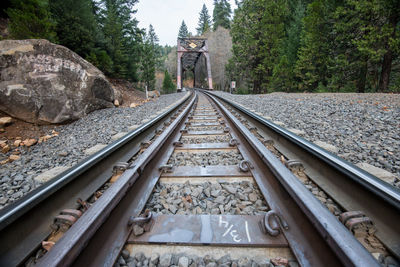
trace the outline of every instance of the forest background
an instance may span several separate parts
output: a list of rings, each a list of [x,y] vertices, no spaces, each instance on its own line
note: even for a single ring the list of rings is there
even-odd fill
[[[293,92],[400,92],[400,1],[396,0],[307,0],[236,0],[237,8],[233,13],[228,0],[215,0],[213,14],[209,14],[205,4],[200,12],[196,34],[189,33],[183,20],[178,37],[202,36],[208,38],[215,89],[228,90],[231,80],[237,81],[237,93],[265,93],[278,91]],[[99,68],[110,78],[128,80],[140,88],[161,89],[166,93],[174,92],[170,79],[163,83],[165,75],[176,79],[176,47],[159,45],[155,29],[150,25],[148,30],[140,29],[135,18],[137,0],[10,0],[2,2],[0,27],[2,39],[16,39],[43,38],[68,47]],[[204,60],[200,60],[199,66],[194,69],[201,85],[205,74],[203,68]],[[193,73],[185,72],[186,85],[190,86]]]

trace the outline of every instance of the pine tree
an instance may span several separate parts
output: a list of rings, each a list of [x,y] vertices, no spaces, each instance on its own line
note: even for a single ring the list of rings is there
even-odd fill
[[[187,38],[189,34],[188,29],[184,21],[185,20],[183,20],[179,30],[178,37],[180,39]]]
[[[138,1],[136,0],[102,0],[102,8],[98,19],[101,23],[105,42],[104,46],[107,53],[113,62],[111,76],[118,78],[125,78],[134,81],[138,80],[137,72],[139,65],[142,37],[142,31],[137,27],[138,21],[133,17],[136,12],[133,8]]]
[[[94,15],[92,0],[83,0],[79,1],[69,0],[50,0],[49,3],[52,17],[56,24],[56,30],[59,44],[66,46],[83,57],[87,57],[94,52],[100,30]]]
[[[213,21],[213,28],[214,32],[219,26],[221,26],[227,29],[230,29],[230,17],[232,12],[231,7],[228,1],[226,0],[214,0]]]
[[[231,31],[233,42],[233,57],[228,66],[231,77],[236,79],[239,75],[244,77],[245,81],[252,89],[252,93],[259,93],[266,90],[272,78],[274,66],[279,63],[279,57],[285,36],[285,27],[284,23],[288,8],[285,0],[272,1],[266,0],[244,0],[235,13]]]
[[[150,25],[148,33],[145,35],[143,47],[142,70],[142,80],[146,85],[149,90],[155,90],[155,76],[156,62],[157,58],[156,49],[158,38],[155,33],[154,29],[152,25]]]
[[[17,39],[41,39],[39,38],[47,39],[54,42],[56,39],[56,34],[54,31],[54,23],[51,21],[50,16],[48,4],[46,0],[12,0],[11,2],[12,8],[7,9],[7,13],[10,19],[9,25],[11,37]]]
[[[285,39],[281,48],[281,52],[279,64],[274,66],[272,80],[268,90],[279,91],[285,91],[287,92],[296,90],[296,81],[294,71],[294,67],[298,59],[298,51],[300,47],[300,37],[302,29],[302,23],[305,13],[305,3],[301,0],[295,0],[293,1],[289,1],[289,8],[291,11],[286,18],[285,23],[286,39]]]
[[[162,87],[164,92],[167,93],[172,93],[174,92],[176,87],[172,81],[171,77],[168,71],[166,69],[163,82],[163,86]]]
[[[205,4],[204,3],[201,11],[199,15],[200,16],[199,18],[198,27],[196,28],[197,32],[198,35],[202,35],[206,32],[211,28],[211,18],[208,12],[208,10]]]
[[[300,79],[299,88],[301,90],[315,91],[319,86],[320,89],[324,88],[328,82],[327,69],[331,43],[329,39],[330,28],[329,19],[328,20],[331,11],[328,4],[328,0],[316,0],[307,6],[307,15],[304,19],[304,28],[302,34],[302,46],[300,49],[298,54],[299,58],[296,63],[295,70],[296,76]]]

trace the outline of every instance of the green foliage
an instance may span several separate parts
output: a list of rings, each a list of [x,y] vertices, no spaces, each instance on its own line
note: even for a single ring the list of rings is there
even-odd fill
[[[188,29],[184,21],[185,20],[183,20],[179,30],[178,37],[178,38],[183,39],[183,38],[187,38],[189,35]]]
[[[54,24],[51,20],[49,11],[48,2],[45,0],[12,0],[11,3],[12,7],[7,9],[7,15],[9,16],[10,20],[9,26],[11,37],[15,39],[47,39],[51,41],[56,41],[56,35],[54,31]]]
[[[238,83],[250,85],[253,93],[259,93],[266,90],[272,78],[274,66],[279,63],[279,58],[280,52],[285,36],[285,17],[288,12],[288,6],[285,0],[272,1],[264,0],[244,0],[236,11],[232,27],[231,33],[233,41],[233,57],[227,67],[231,79],[237,79],[241,72],[242,80]]]
[[[176,87],[172,80],[170,75],[168,71],[166,70],[165,69],[165,73],[162,87],[165,94],[166,93],[173,93],[175,91]]]
[[[245,95],[251,93],[247,90],[249,89],[247,89],[240,87],[236,89],[236,94]]]
[[[98,26],[94,14],[91,0],[83,0],[79,1],[69,0],[50,0],[49,3],[51,13],[53,21],[56,23],[56,27],[55,27],[59,44],[61,44],[69,48],[83,57],[92,58],[95,54],[94,49],[98,41],[100,28]],[[91,57],[87,56],[91,55]]]
[[[230,29],[230,22],[231,24],[230,17],[232,12],[230,4],[227,0],[214,0],[213,21],[213,30],[216,31],[216,29],[220,26],[225,28],[226,29]]]
[[[142,31],[137,27],[138,21],[133,17],[136,12],[133,8],[138,1],[136,0],[102,0],[100,10],[98,15],[104,38],[104,49],[111,59],[113,65],[109,65],[106,67],[113,67],[110,76],[118,78],[125,78],[134,81],[138,80],[138,72],[140,60],[140,54],[142,47]]]
[[[295,66],[295,72],[298,78],[302,81],[299,85],[299,89],[302,90],[313,91],[317,89],[319,82],[326,86],[327,82],[327,68],[329,56],[329,27],[328,12],[329,12],[327,0],[316,0],[308,6],[307,11],[308,15],[304,19],[304,29],[302,33],[302,42],[303,44],[299,51],[299,58]]]
[[[211,18],[208,12],[208,10],[205,4],[204,3],[201,11],[199,15],[199,18],[198,27],[196,28],[197,32],[198,35],[202,35],[209,30],[210,30],[211,26]]]
[[[233,56],[226,67],[231,79],[236,79],[240,86],[249,88],[253,93],[278,91],[351,92],[398,91],[400,63],[399,57],[400,51],[400,2],[396,0],[303,0],[271,1],[267,2],[243,0],[237,2],[239,8],[235,12],[232,28],[233,46]],[[274,6],[279,2],[279,7]]]
[[[141,65],[141,70],[142,72],[141,79],[146,85],[149,90],[155,90],[155,73],[158,56],[157,55],[158,52],[157,49],[158,38],[156,34],[152,25],[150,25],[148,33],[145,35],[143,47],[143,53]]]

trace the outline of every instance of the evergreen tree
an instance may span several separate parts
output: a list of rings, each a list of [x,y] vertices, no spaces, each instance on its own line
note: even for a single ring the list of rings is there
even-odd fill
[[[228,1],[226,0],[214,0],[213,21],[213,28],[214,32],[220,25],[226,29],[230,29],[230,17],[232,12],[231,7]]]
[[[9,25],[11,37],[17,39],[41,39],[39,38],[47,39],[54,42],[56,39],[56,35],[54,31],[54,24],[51,20],[49,11],[48,2],[45,0],[12,0],[11,2],[12,8],[7,9],[7,13],[10,19]]]
[[[70,0],[50,0],[49,3],[53,20],[56,22],[56,31],[58,39],[58,43],[69,48],[83,57],[87,57],[94,52],[100,30],[94,15],[92,0],[82,0],[78,1]]]
[[[138,24],[137,20],[133,17],[136,12],[133,8],[138,1],[136,0],[103,0],[102,5],[102,9],[99,15],[99,20],[101,23],[105,41],[105,49],[110,57],[112,62],[112,72],[108,74],[117,78],[126,78],[134,81],[138,81],[137,72],[139,65],[142,37],[142,31],[138,29],[137,24]]]
[[[167,93],[172,93],[174,92],[176,87],[173,82],[169,73],[166,69],[163,82],[163,86],[162,87],[164,92]]]
[[[368,16],[364,16],[356,11],[353,6],[345,5],[343,6],[339,6],[336,10],[333,16],[335,22],[334,23],[333,31],[335,32],[334,37],[334,42],[332,46],[335,52],[331,56],[329,70],[332,76],[329,82],[329,86],[331,90],[336,91],[342,90],[349,91],[356,87],[358,92],[365,92],[366,78],[368,70],[368,63],[370,60],[368,54],[364,53],[358,49],[355,40],[362,39],[366,32],[360,29],[364,28],[369,22]]]
[[[272,1],[266,0],[244,0],[235,13],[231,31],[233,42],[233,57],[228,66],[228,70],[231,77],[240,75],[245,77],[245,81],[252,89],[252,93],[259,93],[266,89],[272,77],[274,66],[279,63],[279,57],[285,36],[285,27],[284,23],[288,8],[285,0]]]
[[[328,83],[327,70],[330,48],[331,43],[329,39],[330,28],[331,26],[329,20],[330,9],[328,4],[328,0],[316,0],[307,7],[307,15],[304,19],[304,28],[302,34],[302,46],[299,51],[299,59],[296,63],[295,70],[296,75],[301,81],[299,84],[299,89],[313,91],[320,87],[322,90]]]
[[[149,90],[155,90],[155,73],[157,56],[156,53],[156,49],[158,38],[155,33],[154,29],[152,25],[150,25],[148,33],[145,35],[143,47],[142,70],[142,80],[146,85]]]
[[[126,77],[127,71],[127,62],[126,60],[127,56],[124,44],[123,26],[119,14],[118,5],[116,1],[110,0],[105,0],[105,6],[106,8],[104,12],[105,14],[104,18],[105,18],[103,30],[106,42],[107,51],[110,56],[113,63],[113,69],[111,75],[117,78],[122,78]]]
[[[211,18],[208,12],[208,10],[205,4],[204,3],[201,11],[199,15],[200,16],[199,18],[198,27],[196,28],[197,32],[198,35],[202,35],[210,29],[211,25]]]
[[[178,37],[180,39],[187,38],[189,34],[188,29],[184,21],[185,20],[183,20],[179,30]]]
[[[332,74],[331,87],[337,90],[344,88],[348,90],[356,87],[358,92],[364,92],[367,86],[380,91],[387,91],[389,84],[389,79],[392,61],[396,54],[392,52],[396,50],[396,28],[390,20],[394,18],[396,25],[399,21],[400,16],[398,12],[394,15],[396,7],[390,4],[392,2],[379,0],[369,1],[365,0],[359,1],[349,0],[345,0],[343,6],[338,7],[334,14],[334,28],[335,44],[331,67]],[[378,75],[367,75],[370,71],[378,73],[381,68],[381,74],[379,80],[373,80],[367,77],[374,77],[378,78]],[[399,41],[397,41],[397,47],[399,47]]]
[[[300,47],[300,37],[302,29],[302,21],[304,17],[305,13],[305,3],[301,0],[294,0],[289,2],[289,8],[291,11],[286,18],[285,24],[286,38],[284,44],[281,48],[281,54],[279,64],[274,66],[273,73],[272,81],[270,87],[269,85],[270,90],[279,91],[292,91],[296,89],[296,82],[295,75],[293,70],[298,58],[298,51]]]

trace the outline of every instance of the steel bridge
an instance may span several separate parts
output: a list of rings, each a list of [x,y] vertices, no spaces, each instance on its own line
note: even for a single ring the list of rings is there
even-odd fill
[[[194,84],[196,84],[196,76],[195,69],[196,65],[199,61],[200,57],[203,55],[206,61],[208,85],[208,89],[213,89],[213,84],[212,79],[210,58],[208,48],[208,42],[206,38],[192,37],[190,38],[179,38],[177,44],[177,87],[178,91],[182,89],[182,79],[184,72],[189,71],[193,71],[194,77]]]

